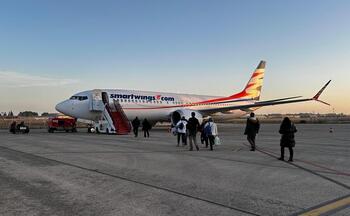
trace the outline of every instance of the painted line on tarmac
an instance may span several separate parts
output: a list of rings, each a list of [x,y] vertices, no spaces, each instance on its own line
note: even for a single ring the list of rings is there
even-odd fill
[[[98,169],[93,169],[61,161],[49,158],[48,158],[34,154],[21,151],[9,148],[9,147],[0,146],[0,148],[15,152],[28,155],[39,158],[44,159],[68,166],[96,173],[119,179],[137,184],[145,186],[164,191],[168,192],[182,196],[209,203],[214,205],[241,212],[247,214],[257,216],[261,216],[259,214],[242,209],[224,204],[220,203],[204,198],[198,197],[168,188],[155,185],[131,179],[121,176],[97,170]]]
[[[326,167],[322,165],[317,164],[313,162],[306,161],[306,160],[297,159],[294,161],[300,162],[311,165],[315,167],[321,168],[326,170],[331,171],[332,174],[347,176],[350,176],[350,173],[348,173],[340,171],[330,168]],[[269,151],[265,149],[264,150],[260,149],[262,151],[268,152],[278,157],[276,153]]]
[[[293,215],[290,216],[321,216],[330,215],[335,213],[346,208],[350,207],[350,195],[348,195],[329,201],[325,202],[313,207],[307,209],[301,212],[293,214]]]
[[[285,163],[287,163],[298,168],[315,175],[319,177],[324,179],[325,180],[332,182],[337,185],[347,189],[350,190],[350,186],[347,185],[343,183],[328,177],[318,173],[312,170],[308,169],[304,167],[291,162],[286,162],[285,160]],[[278,155],[277,157],[276,154],[271,152],[265,151],[259,148],[256,148],[256,150],[262,153],[272,157],[278,159]],[[243,144],[243,145],[248,146],[250,146],[244,143]]]
[[[350,173],[347,173],[333,169],[327,167],[311,162],[303,160],[298,159],[297,161],[299,161],[307,164],[312,165],[316,167],[317,167],[331,171],[332,171],[339,174],[339,175],[350,176]]]

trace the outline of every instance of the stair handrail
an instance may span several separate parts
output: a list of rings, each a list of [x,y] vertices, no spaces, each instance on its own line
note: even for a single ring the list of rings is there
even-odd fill
[[[111,117],[110,109],[109,104],[105,103],[104,105],[104,109],[103,113],[104,117],[107,121],[110,128],[112,128],[112,124],[113,126],[114,127],[115,127],[113,123],[113,119]],[[106,116],[105,112],[107,109],[108,116]],[[110,121],[111,119],[112,123],[111,125]],[[117,128],[114,129],[117,130]],[[108,105],[108,109],[107,107]]]
[[[129,132],[131,131],[131,127],[130,122],[125,113],[122,107],[119,102],[114,99],[113,98],[113,103],[118,113],[119,112],[121,115],[121,117],[123,121],[127,123],[127,125]]]

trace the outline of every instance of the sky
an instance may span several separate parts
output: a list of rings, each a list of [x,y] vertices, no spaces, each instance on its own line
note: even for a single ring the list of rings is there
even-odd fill
[[[264,84],[261,96],[262,100],[299,95],[307,97],[312,96],[331,78],[331,84],[320,98],[332,104],[331,107],[316,102],[260,108],[259,113],[292,113],[305,112],[326,113],[333,112],[350,114],[350,73],[348,65],[350,64],[350,1],[344,0],[296,0],[290,1],[268,0],[136,0],[49,0],[0,0],[0,112],[11,111],[17,112],[27,110],[42,112],[55,112],[54,107],[59,102],[78,92],[96,88],[116,88],[226,96],[241,91],[260,60],[267,60]]]

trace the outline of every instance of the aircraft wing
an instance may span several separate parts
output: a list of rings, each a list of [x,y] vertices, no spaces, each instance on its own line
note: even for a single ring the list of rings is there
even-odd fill
[[[322,93],[331,81],[330,79],[318,92],[315,96],[311,98],[297,99],[295,98],[300,98],[300,96],[285,98],[271,100],[263,101],[257,101],[253,103],[250,104],[236,105],[226,107],[222,107],[210,108],[203,110],[201,110],[201,113],[205,114],[209,114],[219,112],[223,112],[227,111],[240,109],[242,110],[246,110],[250,108],[254,108],[266,106],[270,106],[282,104],[295,103],[309,101],[317,101],[323,103],[327,105],[331,105],[327,103],[318,99]]]

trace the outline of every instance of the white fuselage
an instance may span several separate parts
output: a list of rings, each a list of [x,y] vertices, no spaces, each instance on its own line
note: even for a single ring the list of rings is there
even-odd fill
[[[56,105],[56,110],[64,114],[77,118],[97,121],[102,113],[90,109],[94,92],[103,92],[107,93],[109,99],[109,103],[112,104],[114,100],[119,102],[129,120],[131,120],[137,117],[141,119],[147,118],[150,122],[157,122],[170,121],[172,113],[179,110],[184,111],[197,111],[201,114],[201,111],[209,108],[222,107],[252,103],[252,101],[232,100],[226,102],[221,100],[220,103],[215,103],[215,98],[223,98],[219,96],[196,95],[188,94],[183,94],[143,91],[112,89],[101,89],[97,90],[93,90],[81,92],[74,95],[69,99],[62,102]],[[246,115],[246,111],[238,110],[234,110],[229,113],[238,116]]]

